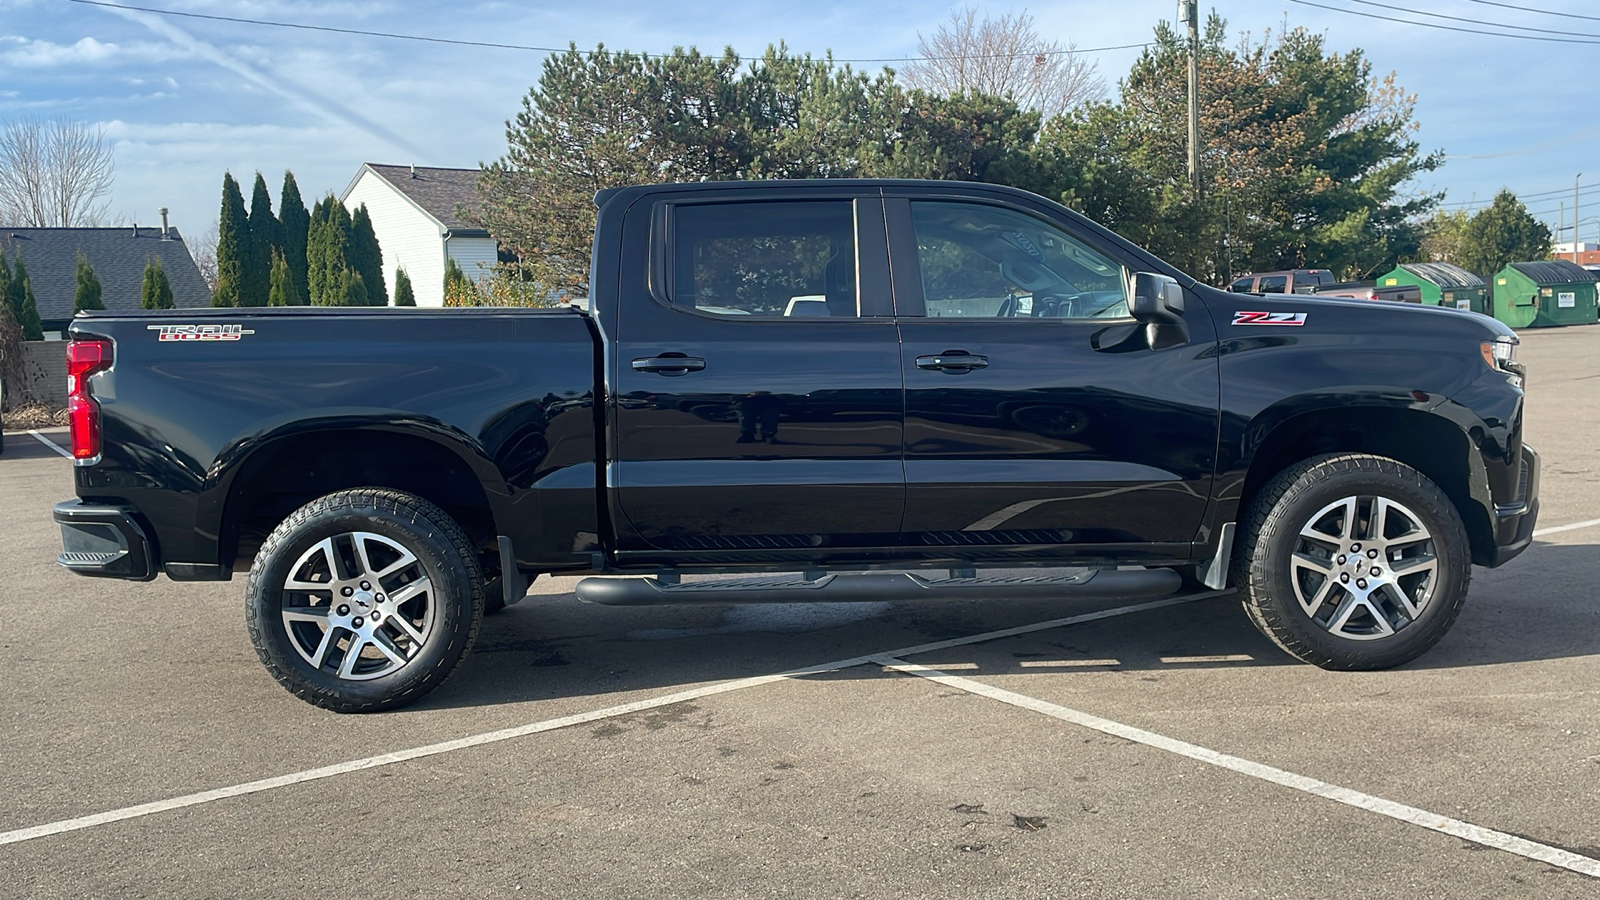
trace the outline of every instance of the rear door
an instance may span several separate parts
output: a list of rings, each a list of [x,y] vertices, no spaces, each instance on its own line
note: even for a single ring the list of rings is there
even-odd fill
[[[1198,296],[1188,294],[1187,342],[1157,350],[1114,342],[1133,326],[1125,300],[1132,273],[1115,248],[1037,211],[996,201],[900,199],[888,193],[887,205],[906,394],[907,542],[951,548],[950,555],[1079,559],[1103,556],[1183,558],[1197,535],[1210,494],[1218,429],[1219,387],[1214,330]]]
[[[842,548],[892,545],[899,531],[904,504],[901,372],[889,285],[882,201],[875,189],[809,192],[800,200],[792,189],[755,197],[748,192],[691,191],[653,202],[642,201],[629,211],[624,231],[651,245],[653,257],[648,277],[623,277],[611,383],[616,385],[608,483],[615,501],[619,549],[625,554],[706,558],[816,559]]]

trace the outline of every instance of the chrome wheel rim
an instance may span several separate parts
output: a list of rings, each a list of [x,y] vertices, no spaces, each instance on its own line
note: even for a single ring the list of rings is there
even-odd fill
[[[1439,579],[1439,563],[1434,540],[1420,516],[1402,504],[1378,495],[1356,495],[1330,503],[1309,517],[1298,533],[1290,568],[1291,582],[1302,610],[1318,627],[1338,637],[1356,640],[1376,640],[1390,637],[1413,624],[1431,601]]]
[[[435,632],[438,605],[435,589],[416,555],[389,537],[367,532],[352,532],[325,538],[303,553],[292,566],[283,586],[282,625],[297,654],[316,670],[349,681],[366,681],[394,673],[415,659]]]

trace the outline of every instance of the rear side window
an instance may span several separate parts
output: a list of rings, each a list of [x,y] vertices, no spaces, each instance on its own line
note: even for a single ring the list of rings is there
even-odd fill
[[[1256,293],[1284,293],[1287,285],[1287,276],[1275,276],[1265,277],[1260,277]]]
[[[1251,293],[1254,283],[1254,277],[1245,277],[1233,282],[1229,289],[1232,293]]]
[[[675,206],[671,218],[669,294],[672,305],[706,314],[735,317],[856,317],[858,313],[855,264],[854,215],[850,200],[829,201],[725,203]]]

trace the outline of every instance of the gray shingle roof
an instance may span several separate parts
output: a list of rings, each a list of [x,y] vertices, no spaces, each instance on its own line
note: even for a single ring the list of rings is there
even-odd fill
[[[458,215],[458,209],[464,208],[471,214],[478,209],[477,181],[481,170],[395,165],[369,164],[365,165],[451,230],[482,229],[480,224]]]
[[[1540,285],[1554,285],[1576,283],[1588,283],[1600,281],[1600,276],[1568,260],[1549,260],[1551,261],[1511,263],[1510,266]]]
[[[102,286],[102,301],[108,310],[139,309],[145,264],[152,258],[160,259],[172,289],[177,308],[210,306],[210,292],[176,228],[169,228],[169,240],[162,240],[159,227],[127,227],[107,228],[0,228],[0,248],[14,269],[14,259],[20,252],[26,264],[41,319],[48,323],[71,319],[76,285],[76,258],[80,250],[87,258]]]
[[[1482,287],[1486,284],[1480,277],[1458,266],[1448,263],[1434,262],[1432,263],[1411,263],[1401,264],[1400,268],[1419,278],[1430,282],[1441,287],[1461,288]]]

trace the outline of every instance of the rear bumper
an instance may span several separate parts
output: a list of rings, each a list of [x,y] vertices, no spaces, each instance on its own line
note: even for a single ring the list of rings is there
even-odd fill
[[[115,506],[87,504],[79,499],[58,503],[53,510],[54,521],[61,527],[63,549],[56,562],[71,571],[87,576],[116,578],[135,581],[152,581],[157,573],[153,563],[150,541],[129,510]]]
[[[1496,548],[1491,567],[1503,565],[1522,553],[1532,543],[1539,507],[1540,457],[1532,448],[1524,445],[1522,452],[1522,468],[1519,493],[1513,505],[1496,507],[1495,540]]]

